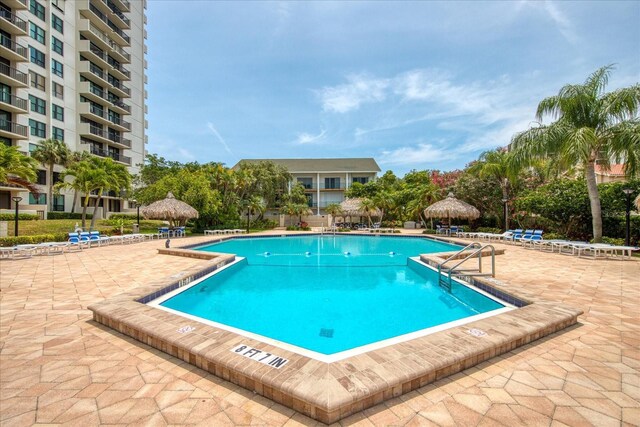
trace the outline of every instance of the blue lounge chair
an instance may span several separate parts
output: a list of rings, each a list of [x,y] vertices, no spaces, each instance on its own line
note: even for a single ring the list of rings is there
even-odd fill
[[[535,241],[539,241],[543,239],[542,238],[543,230],[534,230],[533,233],[524,235],[518,240],[524,245]]]
[[[99,231],[91,231],[89,234],[89,239],[92,244],[96,244],[100,245],[104,244],[108,244],[110,239],[108,236],[101,236]]]

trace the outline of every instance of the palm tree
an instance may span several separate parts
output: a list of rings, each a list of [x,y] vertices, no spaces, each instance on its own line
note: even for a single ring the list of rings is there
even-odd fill
[[[290,226],[294,225],[293,224],[293,219],[294,215],[296,215],[298,210],[297,206],[298,205],[290,201],[286,203],[280,208],[281,213],[289,216],[290,220]]]
[[[518,174],[512,159],[513,155],[505,149],[500,148],[490,151],[486,151],[481,154],[478,161],[474,162],[469,168],[469,172],[481,178],[494,181],[502,189],[502,198],[503,202],[506,206],[510,197],[510,189],[516,185]],[[505,230],[509,230],[508,213],[505,212],[504,224]]]
[[[74,151],[70,153],[70,154],[65,165],[67,168],[76,163],[81,161],[86,160],[92,156],[88,151]],[[74,189],[73,201],[71,207],[71,213],[75,212],[78,196],[78,191]]]
[[[366,213],[368,220],[369,227],[371,227],[371,213],[377,209],[376,203],[371,199],[367,198],[363,198],[360,202],[360,208]]]
[[[38,146],[31,154],[33,158],[48,167],[47,184],[48,182],[48,211],[53,211],[53,202],[52,198],[53,194],[53,169],[56,164],[65,165],[69,156],[70,151],[66,144],[62,141],[54,139],[47,139],[40,142]]]
[[[335,226],[335,217],[341,214],[342,212],[342,208],[340,204],[338,203],[329,203],[325,208],[325,212],[331,215],[332,217],[332,226]]]
[[[102,158],[94,157],[89,160],[95,166],[95,173],[93,176],[93,185],[95,190],[97,190],[97,196],[94,213],[91,220],[90,229],[93,229],[97,218],[96,211],[100,204],[104,192],[114,191],[118,193],[129,190],[131,186],[131,176],[124,165],[117,163],[112,158]]]
[[[580,165],[584,170],[590,202],[594,242],[600,242],[602,238],[602,218],[600,200],[596,183],[595,166],[597,161],[606,169],[612,160],[625,162],[625,173],[631,176],[637,175],[640,164],[640,120],[637,115],[640,102],[640,84],[604,94],[610,72],[614,68],[610,65],[599,69],[589,76],[583,85],[565,85],[556,96],[548,97],[540,102],[537,109],[536,117],[539,122],[548,114],[557,117],[556,121],[548,125],[541,124],[513,136],[512,143],[514,163],[519,166],[526,166],[536,159],[556,156],[564,166]]]
[[[247,214],[247,234],[250,230],[250,218],[251,214],[257,214],[255,213],[263,214],[266,210],[266,206],[263,199],[258,196],[253,196],[248,199],[244,201],[243,205],[246,210]]]
[[[37,195],[38,191],[37,187],[33,184],[37,176],[37,163],[34,159],[19,152],[16,147],[10,146],[0,143],[0,183],[5,183],[22,187]]]
[[[97,173],[89,159],[87,159],[70,165],[61,175],[61,181],[55,185],[57,190],[66,188],[74,190],[75,192],[84,194],[84,202],[82,212],[82,228],[86,228],[86,215],[91,193],[94,189],[94,177]],[[65,181],[66,177],[72,177],[73,181]]]

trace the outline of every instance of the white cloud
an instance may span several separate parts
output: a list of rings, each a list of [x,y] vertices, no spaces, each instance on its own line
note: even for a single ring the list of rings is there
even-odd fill
[[[416,165],[435,164],[447,160],[455,159],[457,157],[454,150],[438,148],[432,144],[420,143],[415,146],[405,146],[397,148],[393,150],[383,151],[377,159],[381,164],[393,166],[410,165]]]
[[[211,122],[207,122],[207,126],[209,130],[213,133],[224,148],[227,153],[232,154],[233,154],[231,150],[220,134]]]
[[[179,146],[178,151],[179,155],[184,159],[188,161],[194,161],[196,160],[196,156],[192,153],[184,148],[180,147]]]
[[[332,87],[325,87],[319,91],[323,106],[324,111],[339,113],[344,113],[359,109],[362,104],[367,103],[383,101],[386,96],[385,92],[389,84],[389,80],[372,78],[365,75],[352,75],[347,77],[348,83]]]
[[[296,142],[298,144],[307,144],[319,141],[323,139],[326,133],[326,130],[322,130],[318,135],[312,135],[308,133],[301,133],[297,135],[297,139]]]
[[[549,0],[545,0],[543,4],[545,11],[554,22],[560,32],[565,38],[568,41],[573,44],[576,44],[579,40],[576,34],[572,23],[562,11],[557,7],[555,3]]]

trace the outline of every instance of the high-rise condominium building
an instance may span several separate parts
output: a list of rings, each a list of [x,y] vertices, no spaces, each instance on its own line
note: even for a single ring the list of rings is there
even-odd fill
[[[15,146],[24,153],[31,153],[43,139],[61,139],[74,151],[86,151],[96,156],[109,157],[126,166],[131,173],[136,173],[145,155],[146,130],[146,44],[146,1],[110,0],[0,0],[0,143]],[[13,197],[22,197],[19,209],[47,212],[47,185],[59,179],[60,166],[56,166],[52,178],[42,166],[37,178],[43,192],[38,196],[0,182],[0,209],[14,208]],[[111,194],[104,199],[103,212],[117,212],[128,207],[118,194]],[[74,195],[70,192],[53,197],[53,211],[70,211]]]

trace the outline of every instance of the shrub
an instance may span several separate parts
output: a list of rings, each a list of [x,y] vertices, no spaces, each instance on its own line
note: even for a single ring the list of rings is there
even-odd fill
[[[47,219],[75,219],[79,220],[82,219],[82,213],[73,212],[75,213],[67,212],[48,212],[47,215]],[[86,215],[86,219],[92,219],[92,214],[87,213]]]
[[[422,234],[436,234],[436,230],[428,228],[423,230]]]
[[[502,230],[500,228],[488,227],[480,227],[475,231],[482,233],[502,234]]]
[[[8,237],[0,238],[0,247],[9,247],[22,244],[36,244],[46,242],[52,242],[67,241],[68,237],[67,233],[56,233],[54,234],[48,234],[25,236],[12,237]]]
[[[254,229],[264,229],[264,230],[268,229],[272,229],[278,226],[278,224],[276,221],[264,218],[262,219],[257,219],[251,222],[251,228]]]
[[[135,221],[137,218],[137,214],[119,213],[115,214],[111,214],[109,217],[109,220],[117,220],[122,219],[127,220],[131,220]]]
[[[623,238],[615,238],[603,236],[602,239],[602,243],[614,245],[623,246],[625,245],[625,239]]]
[[[36,214],[29,214],[19,213],[18,215],[18,219],[19,221],[26,220],[24,221],[31,220],[38,220],[39,216]],[[3,213],[1,214],[0,215],[0,221],[14,221],[15,219],[15,214]]]
[[[547,233],[543,234],[544,241],[545,240],[562,240],[566,239],[566,236],[562,234],[556,233],[550,232],[552,233]]]
[[[288,231],[309,231],[312,229],[309,227],[294,226],[296,225],[292,226],[289,226],[285,229]]]
[[[350,228],[340,227],[338,229],[339,232],[351,232],[352,230]]]

